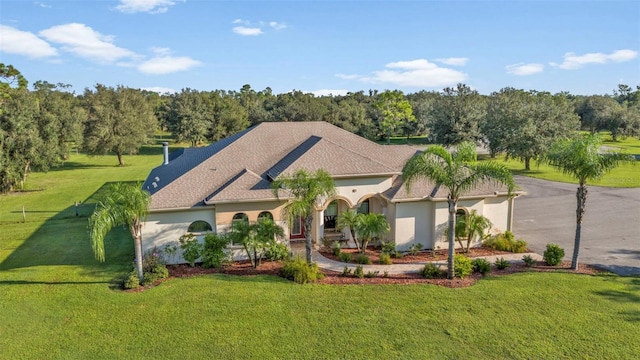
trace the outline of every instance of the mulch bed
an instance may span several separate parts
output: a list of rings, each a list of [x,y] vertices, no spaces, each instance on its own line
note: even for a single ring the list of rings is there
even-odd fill
[[[442,250],[428,251],[422,251],[415,255],[410,255],[409,253],[405,253],[402,258],[391,258],[392,264],[407,264],[423,262],[438,261],[447,261],[447,249]],[[485,247],[479,247],[475,248],[470,248],[468,253],[463,254],[472,258],[476,257],[498,255],[513,254],[509,252],[500,251]],[[372,261],[376,265],[379,261],[380,249],[372,248],[367,248],[366,253],[365,253]],[[336,261],[340,261],[340,259],[331,252],[322,249],[320,252],[326,258]],[[352,249],[341,249],[341,252],[346,253],[351,253],[353,257],[353,261],[350,263],[356,263],[355,259],[359,253],[356,249]],[[455,253],[460,253],[458,249]]]
[[[458,288],[472,286],[483,277],[479,274],[475,273],[463,279],[458,278],[451,280],[445,278],[427,279],[420,277],[417,273],[405,274],[390,274],[384,278],[382,271],[374,278],[359,278],[351,276],[346,277],[337,272],[322,270],[325,275],[324,279],[317,283],[322,284],[345,285],[384,284],[429,284],[453,288]],[[167,266],[171,277],[187,277],[214,273],[244,276],[267,275],[279,276],[282,266],[282,262],[264,262],[255,270],[248,261],[240,261],[223,267],[219,269],[206,269],[199,266],[191,267],[186,264]],[[512,264],[507,269],[499,270],[493,267],[490,276],[502,276],[522,272],[545,272],[556,271],[571,272],[581,274],[593,275],[601,271],[588,265],[580,265],[577,271],[570,270],[570,262],[565,262],[558,266],[546,266],[543,262],[539,262],[533,267],[527,267],[523,264]],[[434,261],[421,259],[417,261]]]

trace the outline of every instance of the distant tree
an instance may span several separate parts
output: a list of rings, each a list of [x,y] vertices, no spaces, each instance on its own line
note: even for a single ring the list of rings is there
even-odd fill
[[[592,134],[601,131],[607,127],[607,123],[610,122],[614,114],[621,106],[613,97],[598,95],[584,97],[578,104],[576,108],[576,112],[580,117],[581,125],[582,129],[589,130]]]
[[[214,104],[206,94],[198,91],[187,88],[182,90],[179,94],[175,95],[169,111],[169,128],[178,142],[188,142],[193,147],[205,142],[209,128],[214,116]]]
[[[458,144],[462,142],[469,141],[476,143],[481,139],[481,134],[479,129],[479,125],[485,115],[486,105],[482,96],[475,90],[464,84],[459,84],[454,88],[448,87],[443,90],[439,97],[436,98],[433,107],[433,122],[431,126],[430,132],[435,142],[446,146]]]
[[[5,99],[7,99],[10,95],[10,88],[26,89],[28,85],[28,82],[20,72],[20,71],[15,68],[11,65],[5,65],[4,63],[0,63],[0,114],[2,113],[3,109],[2,105]]]
[[[490,161],[477,162],[477,155],[475,143],[465,142],[458,145],[456,149],[450,152],[442,146],[438,145],[430,146],[423,152],[409,159],[404,166],[402,173],[407,191],[410,192],[412,184],[418,179],[430,179],[440,186],[444,186],[448,191],[447,199],[449,212],[448,227],[448,276],[451,280],[455,276],[454,269],[455,228],[457,204],[461,196],[467,193],[483,182],[495,182],[507,185],[509,194],[514,189],[515,185],[511,172],[503,165]]]
[[[615,153],[601,152],[602,141],[597,134],[589,134],[591,135],[582,136],[571,140],[563,139],[556,142],[549,151],[544,158],[545,162],[576,179],[579,185],[576,196],[577,200],[576,219],[576,227],[571,269],[576,270],[578,266],[578,261],[581,238],[581,227],[586,210],[587,190],[587,182],[599,179],[623,162],[632,162],[633,158],[629,155]]]
[[[141,240],[143,223],[148,213],[150,202],[150,194],[141,189],[141,184],[114,183],[108,186],[103,194],[102,194],[94,212],[89,219],[89,232],[92,246],[95,257],[101,262],[105,261],[104,239],[110,230],[115,227],[124,225],[128,226],[134,241],[135,260],[136,268],[140,282],[142,282],[143,276],[142,262],[143,258]]]
[[[388,144],[390,144],[390,138],[398,128],[399,128],[404,124],[414,122],[415,118],[411,105],[402,92],[398,90],[387,90],[377,95],[378,96],[373,106],[381,112],[381,118],[378,124],[381,132],[385,135]]]
[[[105,154],[111,152],[117,156],[119,165],[124,166],[123,154],[135,154],[143,144],[151,143],[158,123],[152,106],[140,90],[119,86],[115,88],[97,84],[94,91],[85,88],[84,97],[84,102],[88,118],[85,124],[83,148],[90,154]]]
[[[310,265],[312,261],[311,259],[312,237],[311,231],[313,220],[314,212],[316,212],[321,202],[325,201],[335,195],[335,184],[329,173],[322,169],[317,170],[315,173],[310,173],[302,169],[289,176],[282,176],[272,182],[272,187],[274,195],[279,199],[281,190],[287,194],[287,202],[283,208],[283,213],[284,217],[289,219],[290,225],[295,218],[300,217],[304,219],[305,246],[306,252],[306,260]]]

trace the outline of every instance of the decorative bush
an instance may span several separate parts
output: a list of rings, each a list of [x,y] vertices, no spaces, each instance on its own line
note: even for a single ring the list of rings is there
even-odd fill
[[[395,242],[391,241],[385,242],[386,241],[381,241],[381,253],[388,254],[392,254],[394,251],[395,253]]]
[[[495,264],[496,267],[501,270],[508,268],[510,265],[509,261],[506,260],[502,257],[498,259],[496,259]]]
[[[490,262],[483,258],[477,258],[472,261],[473,269],[473,271],[478,272],[484,276],[490,272],[491,270],[491,266]]]
[[[271,242],[273,243],[268,243],[266,247],[267,249],[265,256],[266,259],[273,261],[279,261],[286,260],[290,258],[290,250],[289,246],[285,243],[277,242]]]
[[[282,276],[299,284],[303,284],[315,282],[324,278],[324,274],[319,271],[317,264],[308,264],[305,259],[297,256],[296,258],[285,261],[284,265],[281,271]]]
[[[358,254],[356,258],[356,262],[359,264],[363,264],[367,265],[372,264],[370,257],[364,254]]]
[[[341,262],[349,263],[350,262],[353,260],[353,257],[351,253],[344,252],[340,252],[338,256]]]
[[[368,271],[364,276],[364,277],[369,278],[374,278],[378,276],[379,272],[380,271],[373,271],[375,272]]]
[[[231,253],[227,247],[231,240],[228,234],[209,233],[205,236],[202,254],[202,266],[206,268],[219,268],[226,262],[231,261]]]
[[[203,249],[203,245],[199,243],[195,235],[191,234],[185,234],[179,238],[180,247],[183,252],[183,258],[188,262],[191,267],[195,266],[196,260],[201,257]]]
[[[392,264],[391,258],[389,254],[387,253],[381,253],[379,257],[379,263],[384,265],[388,265]]]
[[[387,278],[389,276],[389,272],[388,271],[384,271],[383,276],[385,278]]]
[[[124,289],[134,289],[139,287],[140,285],[140,281],[137,274],[136,270],[132,270],[124,276],[122,285]]]
[[[463,278],[469,275],[473,272],[473,265],[471,259],[461,254],[456,254],[454,257],[454,268],[455,276]]]
[[[535,261],[530,255],[524,255],[522,259],[525,265],[525,266],[529,267],[533,267],[536,263],[536,259]]]
[[[176,262],[175,261],[175,255],[176,257],[178,247],[176,242],[171,242],[173,243],[168,243],[164,245],[163,251],[165,255],[169,257],[172,263]]]
[[[341,246],[339,242],[338,241],[334,241],[331,246],[332,252],[335,256],[337,256],[339,255],[341,250]]]
[[[392,257],[399,259],[403,257],[404,254],[400,251],[396,251],[398,250],[391,252]]]
[[[416,243],[412,245],[411,246],[409,250],[410,254],[415,256],[419,254],[424,245],[421,243]]]
[[[483,245],[490,248],[501,251],[506,251],[516,253],[522,253],[527,251],[527,247],[528,245],[526,241],[520,239],[516,241],[513,234],[511,231],[505,231],[505,232],[491,237],[483,242]]]
[[[345,277],[350,275],[352,271],[348,266],[345,266],[341,275]]]
[[[354,271],[354,276],[359,277],[357,278],[362,278],[364,277],[364,273],[363,268],[361,265],[357,265]]]
[[[143,276],[142,285],[145,286],[150,285],[161,279],[167,278],[170,275],[165,265],[161,264],[157,264],[151,270],[143,272]],[[137,279],[137,274],[136,277]]]
[[[555,266],[561,263],[562,259],[565,255],[565,250],[554,243],[550,243],[546,245],[546,250],[544,251],[543,258],[546,264],[551,266]]]
[[[432,263],[428,263],[419,271],[419,275],[425,278],[430,279],[437,278],[442,276],[442,272],[437,265],[436,265]]]

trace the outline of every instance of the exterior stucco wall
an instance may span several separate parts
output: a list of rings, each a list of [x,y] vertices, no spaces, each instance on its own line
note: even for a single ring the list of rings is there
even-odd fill
[[[354,206],[363,198],[383,192],[391,187],[392,183],[392,178],[389,176],[385,177],[360,178],[348,179],[336,179],[335,181],[336,191],[339,196],[349,200]]]
[[[433,228],[433,203],[429,201],[420,201],[418,202],[413,202],[397,203],[395,207],[395,237],[396,249],[402,251],[408,251],[411,245],[418,243],[423,244],[423,248],[427,249],[432,248],[433,244],[432,230]]]

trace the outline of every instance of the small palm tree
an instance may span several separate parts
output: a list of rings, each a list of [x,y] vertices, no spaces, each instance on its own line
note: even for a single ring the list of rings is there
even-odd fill
[[[340,213],[338,217],[338,227],[340,228],[349,227],[350,234],[354,241],[356,245],[358,251],[360,251],[360,246],[357,239],[356,235],[357,235],[356,231],[357,223],[359,220],[357,211],[353,210],[348,210]]]
[[[471,212],[457,219],[455,228],[456,237],[462,249],[463,247],[468,254],[470,245],[475,238],[483,239],[485,236],[487,231],[491,228],[492,224],[488,218],[478,214],[476,210],[472,210]],[[466,239],[466,248],[461,242]]]
[[[373,213],[369,213],[365,214],[358,214],[356,224],[355,222],[356,232],[362,243],[360,251],[365,254],[368,243],[372,240],[372,238],[383,235],[389,231],[390,227],[384,215]]]
[[[230,235],[233,243],[238,244],[242,244],[249,259],[253,267],[256,268],[261,264],[261,260],[265,253],[268,245],[276,240],[284,238],[284,229],[280,226],[276,224],[272,219],[259,219],[254,225],[244,221],[238,221],[233,223],[231,228]]]
[[[118,226],[127,225],[132,235],[134,242],[136,269],[141,282],[143,277],[142,260],[142,249],[141,240],[142,224],[148,213],[150,202],[150,197],[149,193],[143,190],[140,184],[115,183],[108,186],[99,201],[94,212],[89,219],[89,229],[91,242],[95,257],[101,262],[105,261],[104,239],[109,231],[114,227]]]
[[[448,226],[448,278],[452,279],[454,275],[454,241],[455,217],[458,201],[461,196],[473,189],[482,182],[490,181],[507,185],[509,195],[515,186],[511,172],[503,165],[491,161],[477,162],[477,153],[475,144],[467,141],[457,145],[457,149],[450,152],[442,146],[438,145],[431,146],[421,153],[408,160],[403,169],[403,176],[407,190],[410,191],[412,183],[419,179],[428,179],[434,181],[437,185],[446,187],[449,193],[447,197],[449,213]]]
[[[629,155],[614,153],[601,153],[600,148],[603,142],[597,134],[590,134],[570,140],[566,139],[557,141],[543,159],[543,161],[555,167],[565,174],[570,175],[578,181],[577,196],[576,227],[571,269],[576,270],[578,266],[578,261],[581,238],[581,227],[586,210],[587,190],[587,181],[598,180],[614,168],[623,162],[633,162],[633,157]]]
[[[290,223],[297,217],[304,217],[304,223],[306,258],[307,262],[311,264],[311,254],[312,242],[311,231],[313,220],[313,213],[322,205],[320,204],[335,195],[335,184],[329,173],[322,169],[317,170],[316,172],[311,174],[304,169],[300,169],[291,176],[284,176],[273,181],[272,186],[274,195],[279,199],[280,191],[286,192],[289,199],[287,203],[283,208],[283,217],[288,218]]]

